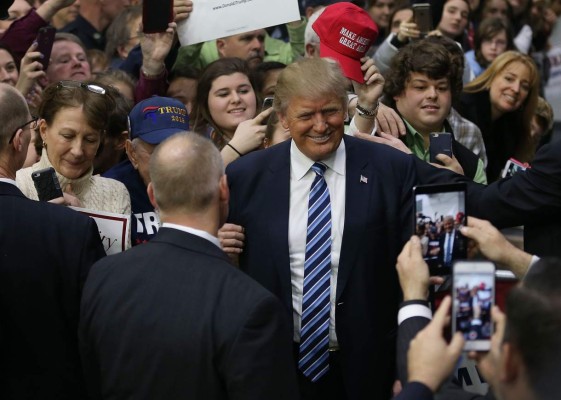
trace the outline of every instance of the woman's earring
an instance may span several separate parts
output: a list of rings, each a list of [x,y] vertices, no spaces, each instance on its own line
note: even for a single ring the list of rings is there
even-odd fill
[[[47,144],[43,139],[42,146],[44,149],[47,149]]]

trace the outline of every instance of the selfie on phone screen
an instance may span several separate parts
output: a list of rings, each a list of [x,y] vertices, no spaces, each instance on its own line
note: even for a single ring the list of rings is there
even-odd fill
[[[491,310],[494,303],[494,288],[495,284],[494,265],[490,262],[459,262],[454,264],[453,291],[454,300],[453,319],[454,330],[462,333],[466,341],[465,350],[488,350],[492,332]]]
[[[450,274],[453,260],[465,259],[467,255],[467,240],[460,232],[460,228],[466,223],[465,192],[464,187],[452,185],[433,185],[431,186],[419,186],[415,188],[415,230],[421,241],[423,256],[433,274],[443,275]]]

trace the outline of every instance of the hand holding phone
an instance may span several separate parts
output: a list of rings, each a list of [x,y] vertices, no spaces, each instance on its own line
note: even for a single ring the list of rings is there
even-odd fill
[[[445,132],[434,132],[429,134],[429,144],[430,162],[433,163],[443,164],[435,157],[439,154],[443,154],[451,158],[452,158],[453,154],[452,149],[452,137],[451,133]]]
[[[491,311],[495,302],[495,265],[489,261],[457,261],[453,267],[453,286],[452,333],[461,332],[465,339],[464,350],[469,351],[488,351],[490,347],[490,342],[493,331],[493,324],[491,320]]]
[[[263,111],[267,109],[273,107],[274,97],[265,97],[263,102],[261,111]]]
[[[431,9],[431,5],[428,3],[418,3],[412,5],[414,17],[414,22],[416,23],[417,27],[420,32],[422,37],[426,36],[429,32],[433,30],[433,26]]]
[[[54,168],[50,167],[50,168],[43,169],[36,171],[32,172],[32,178],[40,201],[48,201],[56,198],[63,197],[63,193]]]
[[[43,71],[46,71],[49,65],[51,54],[56,32],[55,28],[51,26],[47,26],[39,29],[38,34],[36,39],[37,45],[36,51],[40,52],[43,57],[39,61],[43,67]]]

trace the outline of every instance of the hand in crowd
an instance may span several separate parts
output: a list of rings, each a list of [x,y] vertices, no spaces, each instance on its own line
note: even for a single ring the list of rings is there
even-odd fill
[[[168,25],[166,32],[152,33],[145,33],[141,34],[140,43],[143,59],[142,69],[145,75],[151,76],[155,76],[159,75],[163,72],[165,67],[164,62],[172,47],[174,42],[177,25],[174,21]]]
[[[524,277],[532,259],[531,255],[519,249],[509,242],[492,224],[487,221],[470,216],[467,221],[467,225],[460,229],[462,234],[470,239],[474,240],[482,254],[491,260],[509,267],[514,274],[520,279]]]
[[[38,45],[35,41],[26,53],[21,62],[19,79],[16,84],[16,87],[24,96],[29,101],[34,93],[31,93],[38,79],[45,76],[45,72],[43,68],[42,64],[39,60],[44,56],[39,52],[35,51]]]
[[[56,198],[49,201],[50,202],[54,204],[77,207],[82,207],[82,203],[80,201],[74,193],[72,189],[71,184],[68,184],[64,190],[63,197]]]
[[[266,130],[266,121],[274,109],[270,108],[263,111],[252,119],[241,122],[238,126],[230,143],[233,147],[243,155],[244,155],[262,146]]]
[[[404,301],[413,300],[426,300],[428,295],[429,279],[429,271],[428,266],[423,259],[420,240],[417,236],[412,236],[405,245],[398,257],[396,267],[398,274],[400,283],[403,293],[403,297]]]
[[[390,134],[398,139],[401,136],[405,136],[407,131],[405,125],[403,121],[394,109],[383,104],[380,103],[376,119],[378,126],[378,133]]]
[[[491,313],[491,318],[494,324],[495,328],[494,334],[491,338],[490,352],[477,352],[473,351],[468,354],[468,357],[476,361],[479,371],[483,376],[485,380],[489,385],[496,387],[496,384],[500,378],[496,373],[501,369],[499,365],[501,361],[501,347],[503,344],[503,340],[506,322],[506,315],[500,310],[498,306],[493,306]]]
[[[36,114],[42,99],[42,94],[43,90],[40,84],[36,83],[35,83],[29,92],[26,96],[26,100],[29,106],[31,111]]]
[[[239,225],[229,223],[225,223],[218,231],[218,238],[220,241],[223,251],[230,254],[240,254],[243,250],[245,239],[244,228]]]
[[[399,27],[399,30],[397,34],[397,39],[403,43],[407,42],[411,39],[415,39],[420,38],[421,34],[416,23],[412,21],[402,21]]]
[[[396,137],[390,134],[382,133],[384,132],[380,132],[375,136],[368,134],[361,133],[357,133],[353,136],[359,138],[373,142],[387,145],[395,148],[407,154],[412,154],[411,150],[409,149],[403,141]]]
[[[413,300],[426,300],[428,295],[428,288],[430,284],[443,284],[443,277],[429,277],[429,267],[424,260],[422,254],[422,249],[420,239],[415,234],[405,245],[398,257],[396,267],[398,274],[400,284],[403,294],[404,301]]]
[[[187,19],[192,11],[193,9],[193,2],[189,0],[174,0],[173,2],[174,22],[179,23]]]
[[[370,110],[376,108],[378,101],[382,94],[385,80],[375,65],[373,60],[369,57],[363,57],[361,60],[361,70],[364,74],[365,83],[359,83],[355,81],[352,81],[354,91],[357,95],[357,101],[362,107]]]
[[[78,0],[47,0],[40,5],[37,9],[37,14],[46,21],[50,22],[53,16],[59,11],[75,3]]]
[[[432,163],[430,164],[436,167],[448,169],[460,175],[464,175],[463,169],[454,155],[452,158],[444,154],[437,154],[435,158],[444,164]]]
[[[456,365],[463,348],[464,340],[461,332],[456,332],[449,345],[443,335],[444,328],[449,324],[450,318],[448,315],[451,303],[451,296],[446,296],[441,303],[432,320],[411,342],[408,354],[408,372],[409,382],[420,382],[424,384],[434,392],[438,389],[441,384],[452,372]]]

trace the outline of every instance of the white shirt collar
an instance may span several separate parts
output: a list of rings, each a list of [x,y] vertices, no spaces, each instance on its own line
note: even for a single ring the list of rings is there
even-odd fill
[[[294,177],[298,180],[302,179],[311,168],[315,161],[312,160],[302,153],[293,140],[292,139],[290,152],[291,160],[291,170],[293,171]],[[340,144],[335,152],[329,155],[329,157],[320,161],[325,165],[339,175],[344,176],[346,169],[346,153],[344,140],[341,140]]]
[[[8,183],[13,185],[17,187],[16,181],[12,179],[8,178],[0,178],[0,182]]]
[[[168,228],[175,229],[195,235],[205,239],[209,241],[215,245],[220,249],[222,248],[218,239],[214,236],[205,231],[186,226],[166,222],[162,224],[162,227]]]

